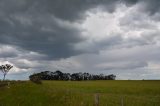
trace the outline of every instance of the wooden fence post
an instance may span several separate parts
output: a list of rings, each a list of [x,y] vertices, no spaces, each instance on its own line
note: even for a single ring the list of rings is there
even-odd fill
[[[121,97],[121,106],[124,106],[124,99],[125,98]]]
[[[8,82],[7,85],[8,88],[10,88],[10,82]]]
[[[95,94],[95,106],[99,106],[99,94]]]

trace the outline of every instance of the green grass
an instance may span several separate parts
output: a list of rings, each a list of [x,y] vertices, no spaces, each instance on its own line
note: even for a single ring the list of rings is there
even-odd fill
[[[0,106],[94,106],[95,96],[95,95],[99,95],[99,106],[121,106],[122,98],[123,100],[124,106],[160,106],[160,81],[133,81],[129,80],[127,81],[43,81],[43,85],[38,85],[31,82],[13,84],[9,87],[11,88],[4,87],[0,87]]]

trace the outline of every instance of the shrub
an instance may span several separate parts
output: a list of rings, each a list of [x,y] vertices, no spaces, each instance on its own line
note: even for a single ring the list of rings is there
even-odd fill
[[[7,82],[0,81],[0,87],[3,87],[7,86]]]
[[[32,75],[28,77],[31,79],[29,80],[37,84],[42,84],[42,82],[40,76],[36,75]]]

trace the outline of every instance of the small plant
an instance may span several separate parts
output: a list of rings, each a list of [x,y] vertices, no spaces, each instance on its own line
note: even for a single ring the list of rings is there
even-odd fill
[[[0,81],[0,87],[4,87],[7,86],[7,82],[3,81]]]
[[[42,84],[42,82],[40,76],[39,76],[35,74],[30,76],[29,77],[30,81],[31,81],[37,84]]]

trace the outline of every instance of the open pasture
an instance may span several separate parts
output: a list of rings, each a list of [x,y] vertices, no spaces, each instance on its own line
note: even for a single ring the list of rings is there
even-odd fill
[[[42,84],[35,84],[29,81],[28,81],[24,83],[15,83],[10,85],[9,88],[7,86],[3,87],[0,87],[0,106],[95,106],[98,101],[98,106],[160,106],[160,81],[150,81],[144,80],[140,81],[124,80],[117,80],[113,81],[107,80],[109,81],[43,81]]]

